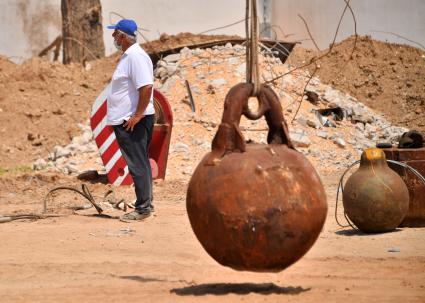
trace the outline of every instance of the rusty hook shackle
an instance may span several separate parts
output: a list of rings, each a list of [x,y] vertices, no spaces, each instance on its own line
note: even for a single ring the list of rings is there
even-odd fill
[[[251,96],[254,89],[254,84],[248,83],[240,83],[231,88],[226,96],[224,106],[222,119],[217,132],[212,142],[212,153],[206,165],[211,165],[215,161],[221,159],[227,152],[246,152],[246,146],[245,139],[241,131],[239,126],[242,115],[251,120],[257,120],[263,116],[265,117],[269,129],[267,139],[268,144],[282,144],[286,145],[290,148],[295,149],[290,139],[288,127],[282,112],[282,108],[277,95],[268,85],[262,84],[257,97],[259,105],[256,112],[252,112],[248,106],[248,101]]]

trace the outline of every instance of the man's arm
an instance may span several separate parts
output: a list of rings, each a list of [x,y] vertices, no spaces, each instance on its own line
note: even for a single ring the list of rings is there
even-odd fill
[[[139,97],[137,109],[135,114],[126,122],[123,125],[127,131],[133,131],[135,125],[144,117],[144,113],[150,101],[153,86],[151,85],[147,85],[140,88],[139,89]]]

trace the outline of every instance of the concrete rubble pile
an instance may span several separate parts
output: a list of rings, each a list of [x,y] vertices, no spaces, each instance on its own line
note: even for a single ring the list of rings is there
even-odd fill
[[[320,171],[331,169],[343,169],[358,159],[360,154],[364,148],[373,147],[379,142],[396,143],[400,137],[407,129],[393,126],[379,114],[373,111],[351,96],[321,83],[317,77],[312,78],[305,90],[309,98],[305,96],[300,109],[293,121],[309,76],[305,71],[297,70],[279,79],[270,81],[276,77],[289,71],[295,67],[284,64],[268,50],[264,50],[260,57],[263,83],[268,81],[280,98],[285,117],[290,129],[290,135],[298,150],[304,153]],[[245,80],[246,67],[244,46],[228,44],[224,46],[217,46],[210,49],[193,49],[183,48],[180,53],[167,56],[158,62],[155,70],[156,88],[166,95],[173,109],[174,123],[167,173],[167,177],[189,177],[200,160],[210,149],[211,143],[221,119],[225,95],[232,86]],[[87,122],[87,125],[79,125],[82,131],[81,135],[74,138],[70,144],[64,147],[56,146],[46,160],[40,159],[34,163],[34,169],[38,170],[47,168],[61,171],[66,174],[77,174],[90,169],[105,172]],[[266,143],[267,127],[264,119],[253,121],[242,118],[241,125],[245,139],[260,143]],[[196,110],[192,111],[185,81],[189,82]]]

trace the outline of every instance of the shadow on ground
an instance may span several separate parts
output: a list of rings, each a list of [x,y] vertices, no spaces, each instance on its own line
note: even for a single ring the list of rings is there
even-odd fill
[[[162,279],[154,278],[139,276],[118,276],[123,279],[135,281],[143,283],[152,282],[167,282],[167,280]]]
[[[107,184],[109,183],[108,179],[107,174],[100,174],[95,170],[90,170],[82,173],[77,176],[77,179],[84,181],[90,182],[92,184],[100,183],[103,184]]]
[[[385,233],[391,233],[400,232],[401,230],[402,229],[397,229],[390,231],[378,233],[365,233],[359,230],[353,229],[346,229],[344,230],[339,230],[335,232],[337,235],[346,236],[374,236]]]
[[[255,293],[267,295],[271,294],[275,294],[296,295],[310,290],[310,288],[294,287],[281,287],[271,283],[253,284],[255,283],[213,283],[211,284],[204,284],[172,289],[170,292],[182,296],[187,296],[191,295],[195,296],[210,295],[219,295],[236,294],[243,295],[251,293]]]

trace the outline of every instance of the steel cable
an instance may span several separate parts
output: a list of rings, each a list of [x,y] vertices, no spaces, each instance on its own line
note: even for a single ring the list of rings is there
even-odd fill
[[[246,56],[247,56],[247,83],[251,83],[255,86],[251,96],[257,96],[260,90],[260,77],[258,56],[259,38],[257,9],[256,0],[247,0],[247,16],[246,20],[247,40],[248,40]],[[250,18],[248,16],[248,10],[250,13]],[[248,27],[249,19],[251,21]],[[249,32],[247,31],[249,27]]]
[[[47,213],[47,201],[51,194],[56,191],[61,190],[68,190],[73,191],[79,194],[85,198],[90,202],[92,206],[96,208],[97,211],[100,215],[103,211],[103,209],[96,203],[87,186],[88,185],[82,184],[82,189],[81,191],[77,189],[72,187],[62,186],[57,187],[49,191],[45,197],[44,201],[43,202],[43,213]]]

